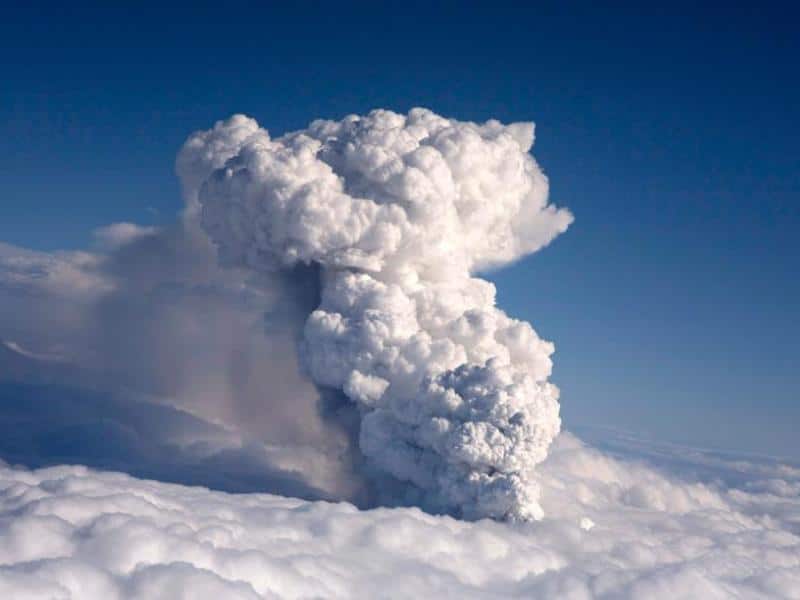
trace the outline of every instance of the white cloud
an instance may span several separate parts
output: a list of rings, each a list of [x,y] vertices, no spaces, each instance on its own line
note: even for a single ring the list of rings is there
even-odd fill
[[[158,228],[150,226],[142,226],[137,224],[126,222],[117,222],[106,226],[100,227],[94,230],[93,234],[99,247],[104,250],[114,250],[147,236],[157,234]]]
[[[112,285],[100,271],[103,258],[87,252],[63,252],[49,253],[32,251],[0,242],[0,291],[9,290],[31,297],[51,295],[67,301],[78,301],[93,297],[110,289]]]
[[[504,264],[540,248],[569,226],[571,214],[547,204],[548,182],[528,152],[533,142],[533,124],[460,123],[417,108],[405,116],[382,110],[340,121],[314,121],[308,129],[273,140],[254,120],[238,115],[188,139],[175,163],[183,184],[185,210],[176,224],[158,229],[120,222],[95,231],[99,252],[41,253],[0,245],[0,339],[8,342],[0,353],[0,381],[9,372],[24,380],[83,383],[115,392],[121,389],[160,398],[202,417],[278,443],[312,446],[322,455],[340,457],[338,496],[371,504],[413,504],[470,518],[486,516],[526,519],[541,516],[533,470],[559,429],[558,388],[548,382],[554,345],[541,339],[529,324],[512,319],[496,307],[494,285],[474,276],[474,270]],[[21,361],[32,357],[64,357],[60,370]],[[212,236],[233,268],[219,268]]]
[[[800,499],[762,491],[755,492],[708,482],[687,482],[632,458],[616,459],[588,447],[569,434],[562,434],[539,470],[545,519],[529,523],[466,522],[405,508],[360,511],[347,504],[313,503],[270,495],[235,495],[144,480],[77,467],[58,467],[33,471],[0,468],[0,598],[79,598],[83,600],[135,598],[362,598],[366,597],[553,598],[638,598],[650,600],[689,598],[800,598]],[[798,469],[772,462],[731,461],[696,453],[699,467],[715,462],[725,468],[747,469],[753,487],[763,478],[795,487],[800,479]]]
[[[313,121],[308,128],[274,139],[252,119],[237,115],[189,138],[176,165],[188,201],[199,203],[203,228],[218,246],[223,262],[264,273],[313,263],[321,299],[304,324],[303,362],[317,385],[341,391],[359,422],[359,447],[371,471],[382,474],[374,488],[433,510],[446,510],[467,518],[493,517],[525,520],[541,516],[533,470],[560,428],[557,387],[548,382],[553,344],[540,339],[530,324],[512,319],[496,306],[494,285],[473,275],[480,270],[505,264],[542,248],[570,225],[573,215],[548,203],[548,181],[529,152],[533,141],[533,124],[470,123],[447,119],[421,108],[402,115],[382,109],[336,121]]]

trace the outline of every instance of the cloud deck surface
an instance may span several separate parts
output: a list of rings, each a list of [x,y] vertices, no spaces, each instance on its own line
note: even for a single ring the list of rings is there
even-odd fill
[[[536,523],[506,524],[486,520],[470,523],[404,508],[361,511],[346,503],[311,502],[264,494],[237,495],[132,478],[126,475],[65,466],[33,470],[0,467],[0,595],[4,598],[158,599],[193,598],[271,598],[434,597],[444,593],[461,598],[542,597],[568,598],[800,598],[800,469],[770,461],[751,462],[698,453],[660,454],[695,466],[706,475],[707,483],[685,481],[630,457],[618,459],[587,446],[568,433],[563,433],[541,468],[545,520]],[[747,482],[735,487],[723,483],[737,473]]]

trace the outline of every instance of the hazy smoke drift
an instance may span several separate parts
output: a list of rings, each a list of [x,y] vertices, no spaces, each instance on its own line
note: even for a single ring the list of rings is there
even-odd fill
[[[274,139],[252,119],[238,115],[191,136],[180,153],[177,168],[193,210],[201,210],[201,225],[218,246],[223,263],[263,271],[288,270],[299,264],[318,265],[321,302],[304,323],[302,356],[304,364],[316,384],[341,390],[357,408],[360,419],[359,446],[370,470],[404,483],[408,500],[470,518],[536,519],[541,513],[533,470],[560,429],[558,389],[548,381],[553,345],[540,339],[528,323],[512,319],[495,306],[495,287],[473,273],[508,263],[541,248],[570,225],[572,214],[547,204],[548,182],[529,152],[535,136],[532,122],[505,126],[494,120],[481,125],[443,118],[427,110],[415,109],[406,116],[383,110],[335,121],[315,121],[306,129]]]

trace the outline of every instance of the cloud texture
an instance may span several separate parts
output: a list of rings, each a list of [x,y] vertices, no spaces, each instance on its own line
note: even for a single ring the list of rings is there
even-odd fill
[[[268,273],[309,265],[320,298],[304,325],[302,349],[304,365],[316,384],[346,397],[358,413],[349,419],[378,491],[390,490],[393,498],[469,518],[493,517],[525,520],[541,516],[533,467],[543,459],[560,426],[557,388],[548,381],[553,345],[540,339],[530,324],[512,319],[495,306],[495,287],[474,275],[481,270],[506,264],[543,247],[569,226],[573,216],[548,204],[548,182],[529,152],[533,142],[533,124],[465,123],[417,108],[404,116],[383,109],[337,121],[315,121],[306,129],[274,139],[252,119],[237,115],[189,138],[179,156],[177,166],[188,199],[226,264]]]
[[[539,469],[546,518],[536,522],[507,524],[486,520],[470,522],[428,515],[415,508],[357,510],[350,504],[314,503],[268,495],[235,495],[149,481],[77,467],[57,467],[32,471],[0,467],[0,596],[9,600],[42,598],[90,600],[204,598],[408,598],[431,597],[486,598],[532,597],[571,600],[622,598],[655,600],[800,598],[800,469],[771,461],[752,462],[695,452],[660,451],[662,456],[688,462],[713,474],[739,473],[749,483],[737,487],[724,484],[715,476],[705,482],[685,481],[633,459],[630,447],[619,460],[590,448],[566,432],[561,434]]]

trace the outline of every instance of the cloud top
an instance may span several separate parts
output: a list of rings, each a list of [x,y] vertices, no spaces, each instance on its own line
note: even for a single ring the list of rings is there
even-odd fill
[[[572,223],[571,213],[548,204],[548,182],[531,155],[534,127],[532,123],[505,125],[495,121],[478,124],[447,119],[421,108],[404,115],[380,109],[363,116],[351,115],[340,121],[316,120],[306,129],[274,139],[252,119],[237,115],[189,138],[178,158],[177,169],[186,189],[201,192],[204,225],[220,246],[224,259],[264,269],[266,262],[288,267],[300,261],[402,276],[412,269],[418,276],[435,278],[505,264],[543,247]]]

